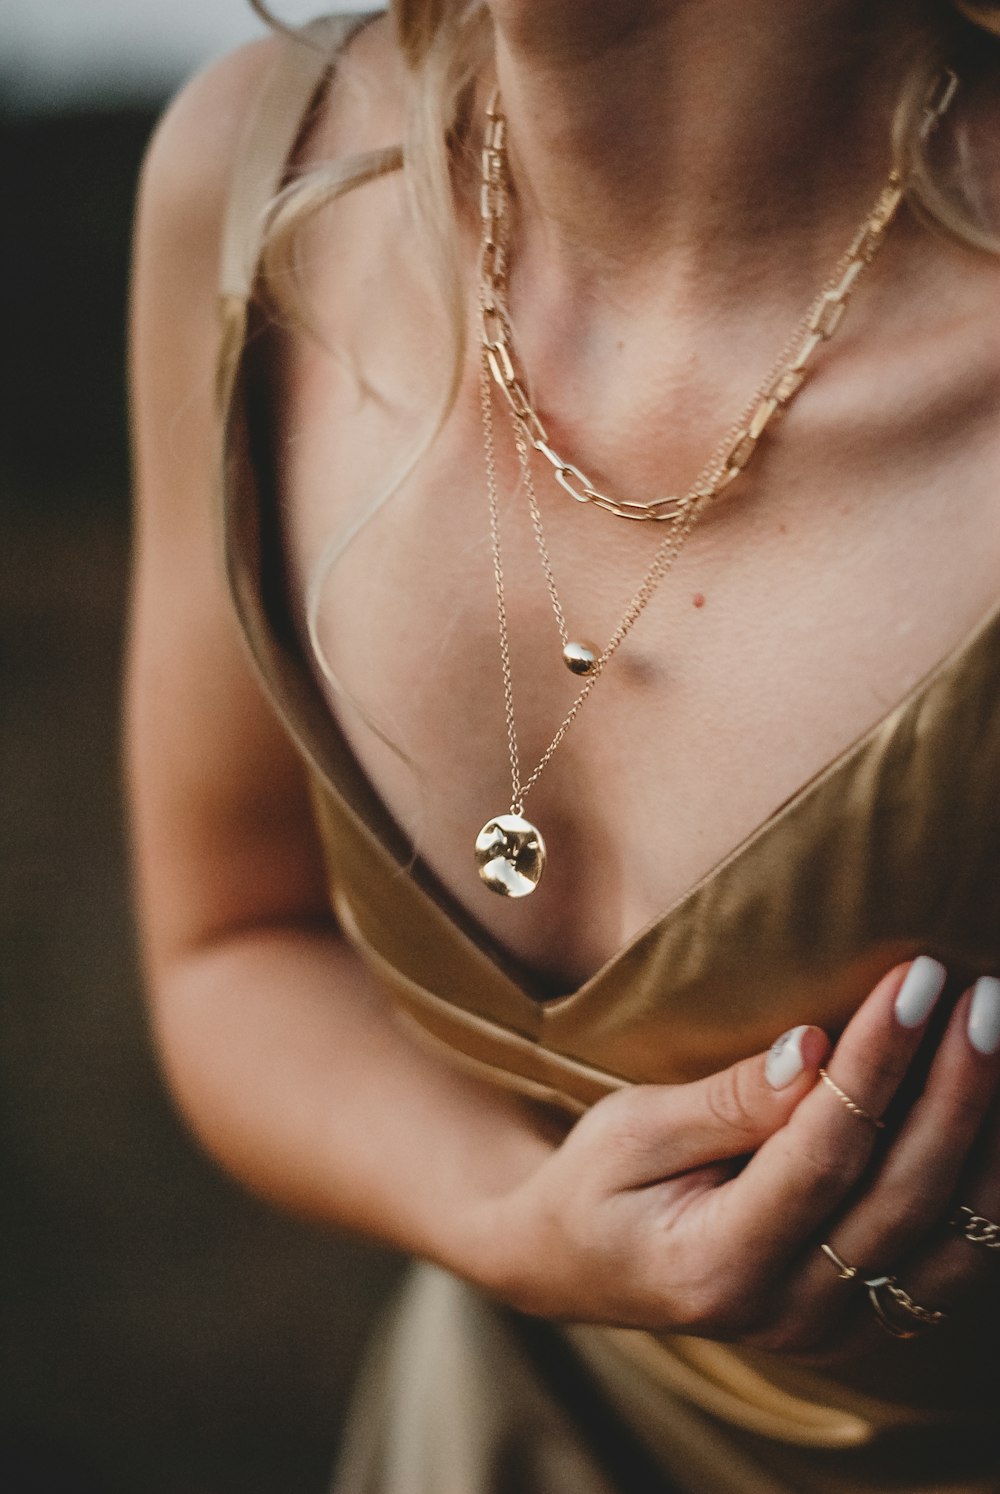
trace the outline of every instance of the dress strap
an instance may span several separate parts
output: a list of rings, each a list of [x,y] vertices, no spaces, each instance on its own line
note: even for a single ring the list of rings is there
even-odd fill
[[[249,298],[259,258],[266,208],[282,183],[311,106],[345,44],[370,17],[365,13],[324,17],[282,37],[279,51],[247,126],[235,166],[223,229],[220,271],[220,295],[244,302]]]

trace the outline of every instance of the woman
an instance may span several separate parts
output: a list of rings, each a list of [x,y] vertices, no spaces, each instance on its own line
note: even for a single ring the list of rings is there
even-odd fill
[[[998,386],[1000,271],[992,246],[997,7],[840,0],[803,8],[774,0],[401,1],[386,20],[328,24],[238,53],[193,83],[168,114],[148,159],[139,220],[133,328],[139,546],[127,712],[140,893],[157,1038],[177,1098],[203,1142],[248,1185],[286,1207],[390,1242],[424,1259],[368,1373],[337,1489],[425,1491],[986,1489],[1000,1487],[989,1362],[998,1327],[1000,951]],[[229,592],[217,559],[220,458]]]

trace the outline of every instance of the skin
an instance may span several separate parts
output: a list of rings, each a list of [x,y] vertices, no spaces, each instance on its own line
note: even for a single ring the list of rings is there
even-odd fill
[[[995,1104],[999,1064],[971,1049],[960,1002],[905,1126],[874,1160],[874,1134],[815,1080],[819,1063],[873,1115],[887,1107],[923,1038],[892,1016],[902,970],[887,973],[835,1046],[810,1029],[802,1075],[775,1093],[759,1055],[695,1085],[635,1088],[599,1103],[570,1131],[416,1046],[333,924],[298,764],[249,672],[217,567],[214,520],[214,290],[222,201],[246,108],[271,53],[269,43],[238,53],[191,85],[166,117],[147,162],[138,225],[132,331],[138,543],[126,715],[137,879],[157,1040],[178,1101],[202,1141],[248,1185],[288,1208],[373,1235],[440,1262],[528,1311],[574,1319],[678,1329],[826,1358],[879,1342],[814,1244],[826,1237],[852,1262],[903,1261],[913,1296],[949,1308],[985,1279],[979,1251],[939,1233],[958,1176],[964,1199],[993,1219],[1000,1213]],[[406,750],[405,764],[336,696],[330,698],[359,757],[425,857],[492,936],[551,991],[577,985],[918,680],[996,602],[999,349],[981,335],[1000,294],[998,265],[904,219],[869,274],[823,366],[733,501],[705,520],[531,797],[528,811],[562,846],[537,894],[513,910],[470,877],[470,845],[483,820],[509,803],[473,357],[444,432],[382,517],[363,530],[324,596],[320,637],[345,688]],[[520,354],[539,390],[555,444],[620,494],[642,497],[685,488],[762,374],[865,213],[885,172],[886,74],[913,7],[720,0],[611,6],[591,0],[495,0],[499,75],[510,124],[516,227],[512,304]],[[273,411],[293,594],[298,602],[328,534],[371,500],[427,421],[427,389],[447,373],[438,305],[420,264],[401,181],[393,177],[354,195],[304,234],[305,288],[339,360],[305,337],[272,336]],[[650,537],[546,493],[546,523],[573,630],[606,637],[647,562]],[[532,763],[554,728],[552,701],[567,689],[530,535],[509,518],[504,533],[519,731]],[[318,159],[399,139],[402,77],[385,25],[375,25],[352,50],[353,86],[336,85],[304,149]],[[512,444],[500,438],[502,482],[513,488]],[[365,400],[344,370],[352,358],[364,374]],[[471,287],[475,227],[463,224]]]

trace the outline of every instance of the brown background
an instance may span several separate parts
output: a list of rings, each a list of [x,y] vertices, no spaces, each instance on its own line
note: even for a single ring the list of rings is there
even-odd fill
[[[0,1490],[7,1494],[311,1494],[324,1488],[346,1390],[373,1309],[395,1276],[396,1263],[366,1247],[292,1225],[244,1196],[190,1142],[163,1091],[151,1056],[135,963],[119,790],[119,669],[127,569],[128,492],[122,364],[128,230],[135,176],[153,112],[125,110],[41,118],[4,115],[0,103],[0,168],[8,229],[0,238],[0,286],[6,391],[0,405],[0,1275]]]

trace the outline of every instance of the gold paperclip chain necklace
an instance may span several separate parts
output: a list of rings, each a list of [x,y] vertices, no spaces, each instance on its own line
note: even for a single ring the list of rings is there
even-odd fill
[[[507,302],[509,280],[507,124],[495,92],[488,106],[481,161],[480,200],[481,223],[480,274],[481,343],[487,354],[491,375],[534,448],[548,461],[558,482],[572,498],[630,520],[672,521],[693,498],[709,473],[714,473],[714,497],[746,467],[765,427],[778,408],[787,404],[806,377],[806,366],[818,347],[836,331],[858,278],[875,253],[903,194],[898,171],[891,171],[885,187],[828,280],[794,330],[776,365],[737,422],[729,429],[688,495],[642,502],[618,501],[600,492],[577,466],[563,459],[550,445],[547,431],[531,401],[517,366]],[[947,68],[934,84],[925,103],[920,135],[925,140],[951,105],[959,81],[953,71]]]
[[[540,830],[524,817],[524,802],[563,740],[603,672],[673,564],[701,512],[745,471],[769,422],[778,410],[787,408],[805,382],[808,364],[819,346],[835,334],[863,270],[875,258],[904,195],[899,173],[893,170],[831,276],[794,331],[779,358],[686,494],[642,504],[617,502],[598,491],[577,468],[557,455],[516,371],[506,296],[508,282],[506,122],[495,94],[489,105],[482,153],[480,279],[481,354],[480,393],[490,537],[494,574],[507,741],[511,770],[510,811],[490,817],[475,840],[475,856],[482,881],[501,896],[522,897],[536,889],[545,868],[546,849]],[[513,417],[521,475],[527,491],[534,531],[568,668],[587,677],[534,769],[522,780],[516,721],[500,531],[499,502],[492,392],[495,385],[502,391]],[[603,651],[570,641],[545,541],[530,469],[531,447],[548,460],[560,485],[574,498],[625,518],[664,521],[670,528]],[[950,105],[958,80],[948,71],[927,102],[923,127],[926,136]]]

